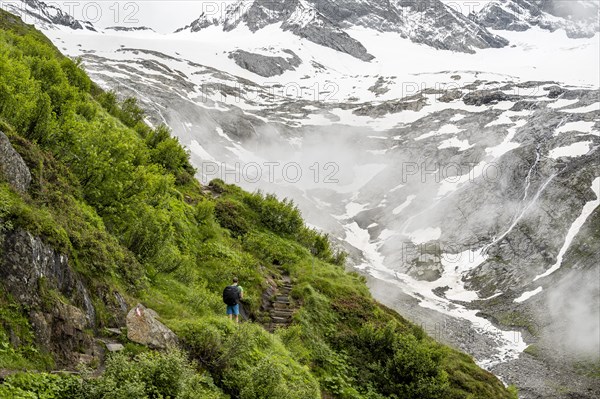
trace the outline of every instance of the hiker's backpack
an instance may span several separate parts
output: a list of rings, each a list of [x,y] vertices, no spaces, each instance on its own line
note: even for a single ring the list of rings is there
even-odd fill
[[[223,301],[226,305],[231,306],[233,306],[237,304],[239,300],[239,287],[237,286],[228,286],[224,289],[223,294]]]

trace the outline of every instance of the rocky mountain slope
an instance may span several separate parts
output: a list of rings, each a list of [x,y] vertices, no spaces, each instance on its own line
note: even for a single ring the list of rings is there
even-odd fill
[[[80,57],[94,81],[124,97],[136,96],[154,124],[166,122],[191,152],[191,159],[204,183],[217,176],[251,190],[261,189],[294,199],[308,222],[326,231],[350,252],[353,267],[368,276],[374,296],[423,326],[430,334],[474,355],[478,363],[519,386],[523,398],[594,397],[599,390],[598,380],[591,377],[599,348],[597,314],[599,306],[597,275],[600,107],[597,74],[599,54],[597,36],[573,38],[565,17],[549,32],[537,29],[539,19],[528,19],[528,30],[493,25],[494,32],[508,38],[513,47],[477,50],[477,56],[434,49],[452,47],[457,34],[444,36],[448,47],[418,45],[402,31],[409,21],[422,40],[432,25],[415,15],[394,24],[380,2],[371,14],[350,1],[347,12],[334,16],[308,2],[286,2],[284,7],[268,14],[261,2],[249,2],[247,8],[225,9],[222,15],[209,10],[187,30],[171,35],[137,32],[73,35],[71,31],[47,30],[54,43],[69,56]],[[316,21],[327,16],[325,43],[301,36],[286,27],[298,22],[296,8],[305,7]],[[483,21],[466,22],[457,16],[461,29],[485,31]],[[413,10],[408,2],[390,2],[394,10]],[[547,15],[559,15],[547,2],[537,2]],[[346,38],[338,29],[362,45],[364,51]],[[535,2],[517,2],[531,11]],[[513,7],[507,2],[497,2],[499,7]],[[342,39],[345,46],[328,45]],[[478,15],[488,15],[491,4]]]
[[[483,26],[498,30],[506,30],[525,31],[535,26],[549,31],[564,30],[570,38],[594,37],[600,30],[600,26],[598,17],[600,10],[598,2],[588,1],[542,0],[495,0],[487,2],[483,9],[473,16],[474,20]]]
[[[493,48],[506,46],[508,42],[469,20],[463,15],[437,0],[419,1],[420,2],[398,0],[381,2],[349,1],[341,2],[331,1],[297,0],[281,2],[274,2],[266,0],[239,0],[225,6],[226,2],[218,5],[209,4],[200,17],[187,26],[178,30],[196,32],[213,25],[228,31],[244,26],[253,33],[271,24],[278,24],[283,31],[288,31],[310,41],[351,55],[365,61],[371,60],[373,56],[369,54],[362,43],[346,31],[349,27],[357,26],[384,32],[395,32],[412,41],[440,49],[464,52],[473,52],[475,48]]]
[[[52,29],[56,27],[66,27],[75,30],[87,30],[96,31],[91,22],[78,20],[58,7],[58,3],[52,4],[37,0],[25,0],[16,2],[3,2],[0,8],[4,9],[20,16],[25,21],[32,23],[34,22],[47,29]]]

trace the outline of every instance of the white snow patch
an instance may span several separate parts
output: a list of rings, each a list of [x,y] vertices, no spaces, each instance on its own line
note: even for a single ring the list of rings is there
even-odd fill
[[[462,114],[456,114],[449,120],[452,122],[460,121],[466,117],[466,115]]]
[[[538,287],[534,290],[525,292],[520,296],[514,300],[514,302],[521,303],[538,294],[538,293],[542,292],[543,288],[542,286]]]
[[[596,103],[583,107],[572,109],[561,109],[560,112],[573,113],[586,113],[596,111],[600,111],[600,103]]]
[[[584,155],[588,153],[590,149],[591,141],[580,142],[574,143],[570,145],[556,148],[550,151],[548,157],[553,159],[557,159],[563,157],[576,157]]]
[[[451,134],[456,134],[460,132],[461,131],[456,125],[450,124],[446,124],[436,131],[434,131],[427,133],[421,135],[413,139],[416,141],[419,141],[427,138],[436,136],[440,135]]]
[[[580,100],[576,99],[560,99],[552,103],[547,105],[549,108],[556,109],[565,107],[576,103]]]
[[[558,128],[555,132],[555,136],[561,134],[559,133],[564,133],[572,131],[577,131],[587,133],[591,133],[592,129],[596,122],[577,121],[579,122],[570,122],[563,125]]]
[[[441,229],[438,227],[433,228],[429,227],[427,228],[419,229],[407,234],[412,242],[417,245],[429,242],[435,240],[439,239],[441,235]]]
[[[499,296],[503,294],[502,292],[498,292],[486,298],[480,298],[481,301],[485,301],[490,300]]]
[[[527,121],[523,119],[520,119],[515,122],[515,125],[507,129],[508,133],[503,142],[496,146],[486,149],[486,153],[496,159],[500,157],[506,153],[520,147],[520,143],[513,142],[512,140],[516,134],[517,129],[525,125]]]
[[[346,213],[344,216],[348,218],[352,218],[367,208],[367,204],[360,204],[355,202],[351,202],[345,205]]]
[[[452,137],[452,138],[444,140],[439,144],[438,149],[453,148],[458,148],[459,151],[463,151],[468,149],[474,146],[474,145],[469,144],[468,140],[460,140],[456,137]]]

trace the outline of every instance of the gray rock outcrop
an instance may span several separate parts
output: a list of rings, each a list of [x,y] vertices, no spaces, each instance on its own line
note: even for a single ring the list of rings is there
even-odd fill
[[[0,179],[4,179],[17,191],[22,193],[27,191],[32,179],[30,171],[22,158],[16,150],[12,146],[8,138],[4,133],[0,131]]]
[[[177,345],[177,337],[171,330],[158,320],[158,315],[154,310],[147,308],[141,304],[139,304],[129,311],[126,319],[127,329],[127,336],[131,341],[157,349],[165,349]]]
[[[280,75],[289,70],[293,70],[301,64],[301,60],[292,50],[282,50],[291,57],[269,56],[253,53],[242,50],[237,50],[230,53],[228,58],[232,58],[238,66],[263,77],[270,77]]]
[[[77,20],[72,16],[65,12],[57,6],[37,0],[24,0],[21,2],[6,2],[3,6],[6,10],[25,19],[33,18],[43,25],[59,25],[70,28],[74,30],[88,30],[95,31],[93,24],[88,21]]]
[[[483,26],[497,30],[525,31],[535,26],[553,32],[559,29],[564,29],[569,38],[590,38],[600,31],[600,24],[598,18],[599,7],[597,2],[591,1],[587,2],[569,1],[527,0],[494,0],[487,3],[477,14],[471,16],[475,21]]]
[[[96,355],[92,339],[87,330],[95,327],[96,313],[88,292],[81,279],[69,266],[68,257],[58,252],[39,238],[21,229],[15,229],[0,237],[3,247],[0,253],[0,286],[20,304],[29,309],[29,318],[38,344],[46,350],[54,354],[58,365],[70,366],[82,362],[81,354],[87,359]],[[61,299],[55,297],[57,293]]]

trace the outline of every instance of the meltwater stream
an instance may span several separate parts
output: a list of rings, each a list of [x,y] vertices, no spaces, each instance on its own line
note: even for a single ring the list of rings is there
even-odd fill
[[[463,274],[477,267],[487,259],[482,249],[473,251],[469,250],[456,254],[445,254],[441,256],[444,272],[440,279],[432,282],[417,280],[406,274],[387,268],[384,264],[384,257],[379,251],[382,241],[372,241],[367,230],[360,227],[355,221],[345,226],[346,232],[346,241],[362,249],[364,256],[364,262],[354,267],[374,278],[397,286],[399,290],[417,300],[422,308],[430,309],[450,317],[467,321],[475,333],[488,338],[495,344],[495,352],[489,356],[476,358],[477,364],[488,370],[500,363],[518,358],[520,353],[528,346],[523,340],[520,332],[502,330],[494,326],[486,319],[477,315],[478,310],[468,309],[461,303],[470,302],[478,298],[477,293],[466,289],[462,281]],[[450,287],[446,292],[446,298],[436,295],[433,290],[445,286]]]

